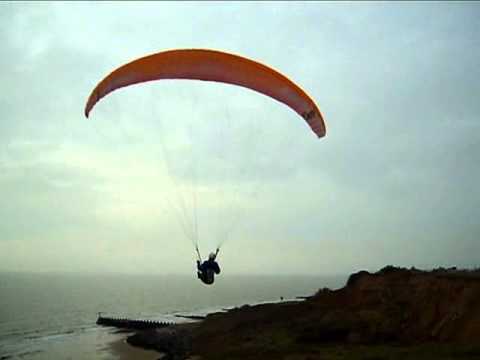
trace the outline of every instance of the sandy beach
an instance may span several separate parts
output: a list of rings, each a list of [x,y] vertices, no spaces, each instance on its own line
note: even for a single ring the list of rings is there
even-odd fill
[[[151,350],[146,350],[141,348],[135,347],[126,343],[126,337],[130,334],[126,333],[126,334],[117,340],[109,344],[108,352],[119,360],[135,359],[136,360],[157,360],[162,356],[161,353]]]

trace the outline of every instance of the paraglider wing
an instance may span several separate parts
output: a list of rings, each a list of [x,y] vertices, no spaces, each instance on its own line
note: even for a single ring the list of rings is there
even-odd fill
[[[315,103],[301,88],[286,77],[270,67],[240,56],[214,50],[194,49],[181,49],[162,52],[140,58],[124,65],[115,70],[102,80],[91,93],[85,108],[85,116],[87,117],[94,106],[99,100],[111,92],[122,87],[144,82],[163,79],[186,79],[210,81],[226,83],[245,87],[264,94],[285,104],[303,117],[315,134],[319,137],[323,137],[326,132],[324,121],[321,113]]]

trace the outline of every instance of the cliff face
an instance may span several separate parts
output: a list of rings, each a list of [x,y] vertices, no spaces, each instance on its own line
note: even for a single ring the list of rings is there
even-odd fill
[[[338,312],[337,317],[344,318],[348,333],[347,340],[353,342],[372,342],[395,341],[413,343],[430,341],[453,342],[480,342],[480,273],[454,270],[439,270],[428,272],[387,267],[375,274],[363,272],[352,275],[344,288],[337,291],[320,291],[308,301],[313,311],[323,308],[323,320],[328,313]]]
[[[222,353],[226,354],[230,351],[244,353],[246,357],[257,349],[263,353],[263,359],[270,353],[302,351],[324,344],[391,344],[416,345],[424,343],[452,343],[480,344],[480,272],[438,270],[427,272],[387,267],[376,273],[360,272],[352,275],[344,288],[337,290],[322,289],[304,302],[247,306],[224,313],[209,315],[193,334],[193,353],[206,354]]]

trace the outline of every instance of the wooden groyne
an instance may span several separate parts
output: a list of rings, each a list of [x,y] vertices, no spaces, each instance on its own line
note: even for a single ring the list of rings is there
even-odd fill
[[[129,329],[136,329],[138,330],[143,329],[147,329],[160,328],[170,326],[175,324],[171,323],[151,320],[139,320],[124,318],[115,318],[98,316],[96,323],[98,325],[115,327]]]

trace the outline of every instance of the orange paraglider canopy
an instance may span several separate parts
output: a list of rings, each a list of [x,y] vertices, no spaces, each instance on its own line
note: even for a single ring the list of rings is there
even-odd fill
[[[264,94],[285,104],[303,117],[315,134],[319,137],[325,136],[326,130],[322,114],[314,102],[301,88],[279,72],[267,66],[252,60],[236,55],[213,50],[197,49],[181,49],[161,52],[137,59],[120,67],[112,72],[97,85],[90,95],[85,108],[85,116],[88,117],[91,110],[98,101],[111,92],[122,87],[144,82],[163,79],[187,79],[219,82],[242,86]]]

